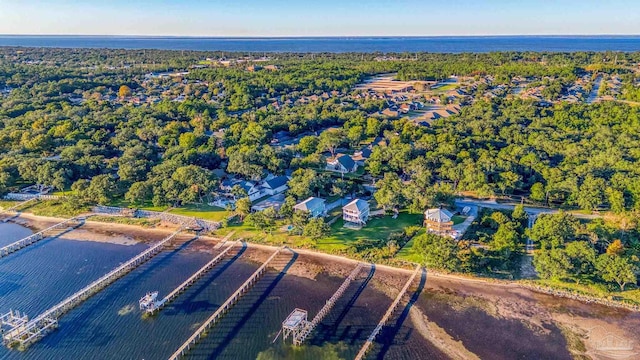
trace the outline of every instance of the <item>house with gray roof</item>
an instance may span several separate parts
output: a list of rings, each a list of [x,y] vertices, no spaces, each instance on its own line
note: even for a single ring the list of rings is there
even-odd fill
[[[453,232],[452,225],[453,227],[453,220],[452,222],[453,214],[449,211],[445,209],[435,208],[433,209],[429,209],[425,211],[425,218],[424,222],[425,226],[429,232],[443,236],[451,235]]]
[[[370,207],[368,202],[364,200],[359,199],[355,199],[349,203],[342,208],[343,212],[343,218],[345,225],[349,224],[353,224],[359,226],[365,226],[369,218],[370,212]]]
[[[295,205],[293,208],[296,211],[305,211],[309,212],[309,213],[312,218],[325,216],[326,212],[326,202],[324,199],[313,197],[309,197],[309,198]]]
[[[287,184],[290,179],[286,176],[277,176],[271,178],[264,181],[263,186],[266,192],[272,195],[278,194],[286,191],[288,187]]]
[[[341,154],[343,155],[338,155],[334,158],[327,159],[327,163],[326,170],[342,173],[351,173],[356,172],[358,168],[358,164],[350,157],[352,156]]]

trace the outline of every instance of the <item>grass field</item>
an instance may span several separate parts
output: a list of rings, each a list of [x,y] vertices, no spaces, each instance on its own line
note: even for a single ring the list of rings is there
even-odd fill
[[[203,204],[201,205],[190,204],[186,206],[169,210],[169,213],[186,216],[202,218],[202,219],[214,221],[221,221],[232,215],[232,212],[222,208]]]
[[[467,218],[462,216],[456,215],[452,217],[452,219],[453,225],[457,225],[465,221],[466,219]]]
[[[268,235],[263,232],[245,224],[231,224],[227,227],[218,230],[217,234],[223,236],[235,230],[234,238],[260,238],[262,242],[279,245],[286,244],[297,247],[314,248],[325,252],[334,253],[339,252],[348,248],[350,243],[359,240],[386,240],[391,233],[403,231],[406,227],[421,224],[422,218],[422,214],[413,214],[401,213],[396,220],[388,216],[373,219],[363,228],[359,230],[349,229],[343,227],[344,223],[341,218],[331,225],[329,235],[315,241],[307,237],[292,235],[282,228],[287,225],[286,222],[279,222],[277,228]]]
[[[410,214],[402,212],[395,220],[389,216],[371,219],[366,226],[359,230],[349,229],[343,227],[344,223],[342,219],[338,219],[331,227],[331,231],[330,235],[317,241],[317,248],[324,251],[334,251],[344,249],[348,247],[350,243],[359,240],[386,240],[391,233],[403,231],[406,227],[421,224],[422,218],[422,214]]]
[[[448,84],[432,89],[433,92],[436,93],[446,92],[453,89],[457,88],[458,84]]]
[[[0,208],[3,209],[7,209],[18,204],[20,202],[16,201],[0,200]]]
[[[410,241],[406,243],[404,247],[400,249],[396,255],[396,258],[407,261],[419,263],[422,259],[421,256],[414,251],[413,246],[414,241],[415,237],[410,240]],[[425,233],[424,229],[415,235],[417,236]]]

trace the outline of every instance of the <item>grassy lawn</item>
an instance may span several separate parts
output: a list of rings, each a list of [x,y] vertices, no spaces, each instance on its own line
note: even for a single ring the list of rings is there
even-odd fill
[[[360,230],[347,229],[343,227],[344,223],[342,219],[339,219],[330,226],[330,233],[327,237],[314,241],[307,237],[291,235],[287,231],[282,229],[288,223],[284,222],[279,222],[277,228],[270,234],[266,234],[248,225],[233,223],[226,227],[216,231],[217,235],[224,236],[235,230],[234,238],[254,239],[258,238],[258,241],[275,245],[287,244],[292,246],[304,248],[315,248],[324,252],[334,253],[348,248],[350,243],[359,240],[386,240],[391,233],[403,231],[406,227],[421,224],[422,218],[422,214],[413,214],[401,213],[397,219],[393,219],[389,216],[372,219],[365,227]]]
[[[466,217],[457,215],[455,216],[453,216],[452,219],[453,225],[457,225],[465,221],[466,219]]]
[[[415,237],[410,240],[410,241],[406,243],[404,247],[400,249],[396,255],[396,258],[407,261],[411,262],[415,262],[419,263],[422,259],[420,255],[416,253],[413,249],[413,245]],[[415,235],[418,236],[425,233],[425,230],[423,229]]]
[[[454,84],[448,84],[432,89],[433,92],[445,92],[457,88],[458,84]]]
[[[317,249],[325,251],[334,251],[344,249],[348,247],[349,243],[362,239],[367,240],[386,240],[391,233],[403,231],[406,227],[421,224],[422,218],[422,214],[410,214],[402,212],[396,220],[389,216],[371,219],[365,227],[359,230],[349,229],[343,227],[344,223],[342,219],[338,219],[335,223],[331,225],[331,231],[330,235],[317,241]]]
[[[219,207],[211,206],[204,204],[199,205],[193,204],[189,204],[189,205],[169,210],[169,213],[186,216],[202,218],[202,219],[214,221],[221,221],[225,219],[232,214],[231,212]]]
[[[26,207],[23,211],[39,216],[45,216],[60,217],[67,218],[76,216],[90,211],[90,207],[75,209],[63,200],[50,200],[46,201],[40,201],[31,206]]]
[[[20,203],[19,201],[0,200],[0,209],[7,209],[12,207]]]

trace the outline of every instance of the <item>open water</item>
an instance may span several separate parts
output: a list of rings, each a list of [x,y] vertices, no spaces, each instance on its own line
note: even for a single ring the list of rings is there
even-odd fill
[[[225,260],[154,317],[143,319],[137,300],[148,291],[157,290],[164,296],[212,258],[212,254],[193,250],[194,241],[179,248],[165,251],[62,316],[58,328],[23,352],[0,347],[0,359],[44,359],[167,359],[219,305],[252,274],[259,265],[244,259],[251,249],[244,250],[238,257]],[[188,355],[188,359],[288,359],[294,351],[280,339],[273,342],[285,317],[296,307],[307,309],[311,318],[344,280],[321,274],[314,281],[276,271],[269,271],[209,333]],[[50,238],[0,259],[0,312],[18,309],[34,317],[145,249],[147,245],[141,244],[130,246]],[[355,282],[303,348],[296,350],[296,359],[353,358],[392,300],[369,285],[370,277]],[[416,333],[402,340],[399,353],[392,347],[387,359],[419,359],[421,354],[433,354],[432,359],[440,359],[439,353]],[[0,223],[0,246],[30,234],[29,230],[18,225]],[[277,262],[282,268],[290,267],[296,259],[291,256],[285,256]]]
[[[175,249],[168,249],[62,316],[58,328],[23,352],[0,347],[0,360],[51,360],[102,359],[135,360],[167,359],[257,268],[259,264],[247,260],[254,249],[241,249],[237,256],[224,260],[154,317],[144,319],[138,307],[138,299],[148,291],[157,290],[163,297],[212,258],[213,254],[201,250],[197,241],[191,241]],[[277,257],[276,270],[270,270],[208,333],[188,354],[187,359],[271,360],[280,359],[314,360],[319,359],[353,359],[393,299],[379,291],[381,275],[388,279],[389,273],[373,268],[360,274],[302,348],[295,349],[276,337],[286,316],[296,307],[308,310],[311,319],[344,280],[321,273],[313,280],[292,275],[292,264],[301,264],[296,255]],[[34,317],[148,247],[144,243],[131,246],[61,239],[48,239],[0,259],[0,311],[21,310]],[[410,302],[454,339],[481,358],[494,359],[571,359],[560,328],[551,323],[544,325],[548,332],[542,333],[517,319],[498,317],[474,305],[460,306],[466,297],[432,285],[424,275]],[[377,339],[369,358],[390,360],[443,359],[448,358],[420,335],[421,326],[413,322],[406,306],[399,308]],[[32,233],[29,229],[14,224],[0,223],[0,247]],[[405,282],[406,276],[393,273],[398,283]]]
[[[430,37],[319,37],[277,38],[233,38],[211,37],[145,37],[123,36],[50,36],[0,35],[0,46],[83,48],[140,49],[222,51],[257,52],[329,52],[339,53],[348,52],[363,52],[400,53],[404,52],[469,53],[503,51],[569,52],[580,51],[621,51],[625,52],[640,51],[640,36],[452,36]]]

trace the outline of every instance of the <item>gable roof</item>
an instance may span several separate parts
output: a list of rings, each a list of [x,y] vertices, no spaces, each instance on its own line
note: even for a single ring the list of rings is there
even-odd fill
[[[347,210],[357,212],[361,212],[368,208],[369,206],[368,202],[364,200],[359,199],[355,199],[343,207],[343,210]]]
[[[311,211],[316,208],[324,206],[325,200],[320,198],[313,197],[309,197],[309,198],[300,203],[295,205],[294,209],[298,210],[307,211]]]
[[[253,189],[255,188],[255,184],[249,181],[244,181],[239,184],[240,186],[241,187],[248,193]]]
[[[425,218],[431,221],[438,222],[449,222],[453,216],[453,214],[449,211],[445,209],[430,209],[426,211],[425,212]]]
[[[368,147],[364,147],[360,152],[361,156],[364,158],[369,158],[371,156],[372,152],[372,150]]]
[[[278,188],[284,185],[286,185],[289,180],[286,176],[278,176],[266,181],[265,182],[265,183],[269,188],[274,189]]]
[[[355,162],[354,161],[350,156],[346,155],[340,155],[336,160],[343,166],[347,169],[351,169],[355,166]]]

